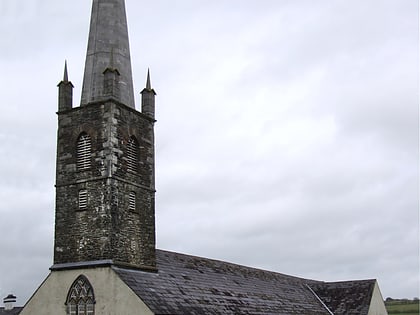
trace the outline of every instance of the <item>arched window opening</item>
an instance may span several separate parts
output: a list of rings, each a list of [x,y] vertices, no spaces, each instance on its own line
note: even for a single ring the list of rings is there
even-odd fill
[[[136,209],[136,193],[132,191],[132,192],[129,193],[129,200],[128,209],[131,211],[135,211]]]
[[[77,143],[77,168],[78,170],[82,170],[89,169],[91,165],[91,139],[89,135],[85,133],[82,133],[79,137]]]
[[[127,170],[131,172],[136,173],[138,168],[138,160],[139,148],[137,140],[133,137],[130,137],[130,138],[127,144]]]
[[[92,287],[88,280],[85,276],[81,275],[74,281],[68,293],[66,302],[68,315],[94,315],[94,307],[95,303],[94,292]]]
[[[83,189],[79,190],[78,200],[79,208],[81,210],[85,210],[87,208],[88,196],[87,191],[86,189]]]

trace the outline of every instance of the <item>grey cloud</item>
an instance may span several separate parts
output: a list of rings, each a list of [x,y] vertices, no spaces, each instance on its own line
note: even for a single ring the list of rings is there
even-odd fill
[[[418,229],[417,74],[418,62],[416,1],[400,1],[267,1],[263,7],[259,2],[191,1],[149,3],[147,10],[138,1],[127,0],[135,86],[139,92],[144,85],[147,66],[151,68],[153,86],[157,92],[157,240],[160,248],[190,253],[322,280],[335,280],[372,277],[378,278],[384,296],[414,297],[418,286]],[[4,236],[0,242],[0,249],[11,253],[1,261],[0,293],[6,295],[11,289],[24,301],[42,280],[51,265],[54,211],[54,174],[57,84],[62,75],[64,59],[68,59],[70,78],[75,86],[75,105],[79,102],[90,8],[87,1],[73,1],[71,5],[49,0],[39,0],[36,7],[27,7],[20,17],[9,7],[6,19],[0,19],[0,27],[6,35],[1,47],[2,86],[7,86],[0,118],[1,191],[0,226]],[[5,0],[2,8],[15,2]]]

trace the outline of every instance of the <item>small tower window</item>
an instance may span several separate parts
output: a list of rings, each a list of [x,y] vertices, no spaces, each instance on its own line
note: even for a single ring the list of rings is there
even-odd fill
[[[80,191],[79,189],[78,199],[79,209],[81,210],[85,210],[87,207],[87,199],[88,201],[87,190],[85,189],[81,189]]]
[[[75,280],[70,289],[68,293],[66,302],[68,315],[94,315],[94,307],[95,303],[94,292],[92,287],[88,280],[85,276],[81,275]]]
[[[78,170],[82,170],[89,169],[91,165],[91,139],[89,135],[85,133],[82,133],[79,137],[77,143],[77,168]]]
[[[134,192],[130,192],[129,195],[129,200],[128,209],[131,211],[135,211],[136,209],[136,193]]]
[[[130,138],[127,144],[127,170],[131,172],[136,173],[138,168],[138,160],[139,148],[137,140],[133,137],[130,137]]]

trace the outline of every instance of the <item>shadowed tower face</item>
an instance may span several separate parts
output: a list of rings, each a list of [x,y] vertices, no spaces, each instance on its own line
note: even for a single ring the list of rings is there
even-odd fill
[[[125,4],[124,0],[93,0],[90,28],[85,68],[83,84],[82,90],[81,105],[86,105],[92,102],[99,101],[105,97],[108,93],[104,90],[103,81],[104,71],[108,68],[112,70],[118,69],[117,87],[119,91],[113,95],[116,100],[130,107],[135,108],[129,44],[126,15]]]
[[[137,111],[134,106],[132,79],[125,8],[124,0],[93,0],[91,21],[82,95],[81,106],[73,108],[72,101],[73,84],[68,80],[67,65],[63,78],[59,85],[56,179],[56,205],[54,263],[58,265],[62,264],[104,261],[142,268],[155,268],[155,228],[154,131],[155,93],[151,86],[148,72],[146,86],[141,92],[142,112]]]

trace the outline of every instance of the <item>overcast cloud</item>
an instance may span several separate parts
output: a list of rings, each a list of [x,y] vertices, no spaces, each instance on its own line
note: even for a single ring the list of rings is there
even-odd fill
[[[209,0],[152,1],[126,0],[135,88],[137,93],[143,89],[148,66],[157,95],[156,151],[157,155],[157,243],[159,248],[229,261],[303,277],[329,281],[368,278],[377,278],[384,297],[418,297],[419,264],[418,167],[418,1],[414,0],[246,0]],[[53,243],[57,84],[62,79],[64,60],[68,61],[70,78],[75,86],[75,105],[79,104],[91,5],[91,1],[22,0],[0,0],[0,84],[2,92],[0,123],[0,230],[0,297],[14,292],[22,305],[41,283],[52,263]]]

